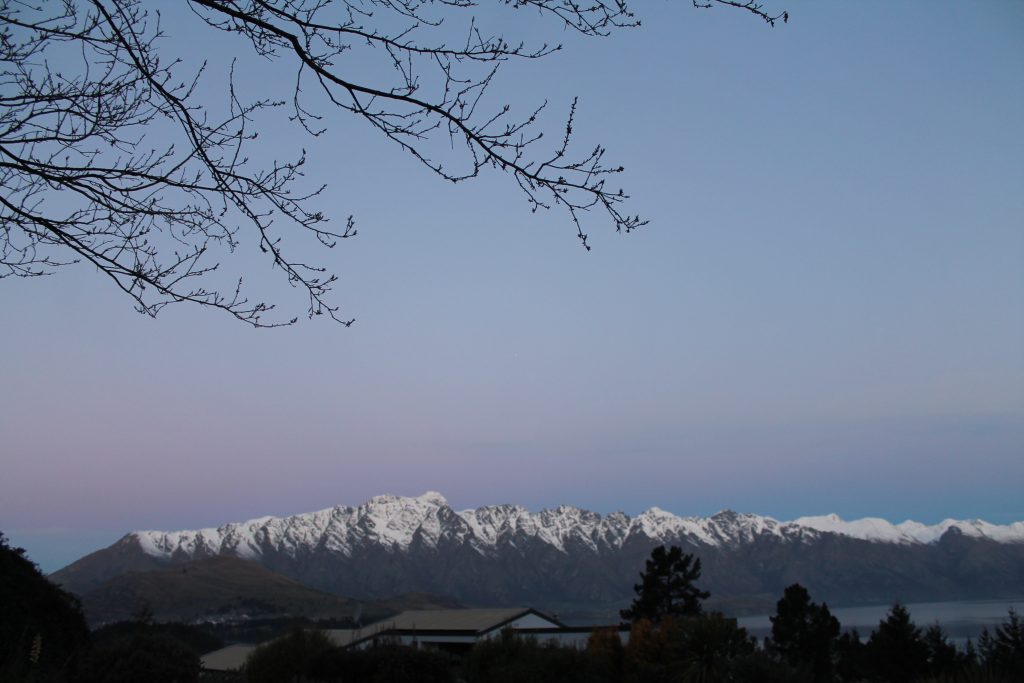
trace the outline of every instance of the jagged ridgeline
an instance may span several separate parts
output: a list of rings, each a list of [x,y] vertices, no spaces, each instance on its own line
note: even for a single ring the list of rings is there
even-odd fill
[[[783,522],[762,516],[724,511],[707,518],[683,517],[655,508],[633,517],[620,512],[605,515],[567,506],[535,512],[513,505],[497,505],[456,512],[438,492],[415,497],[378,496],[356,507],[343,506],[282,518],[267,517],[196,531],[130,533],[111,546],[80,559],[50,577],[71,591],[85,596],[126,572],[159,569],[223,555],[251,561],[319,591],[362,600],[378,599],[408,592],[449,596],[468,605],[528,605],[583,609],[627,603],[645,558],[657,544],[674,544],[700,557],[704,567],[702,586],[713,594],[709,605],[737,611],[768,609],[787,586],[797,581],[831,605],[884,604],[897,599],[907,602],[937,600],[1020,598],[1024,593],[1024,521],[1002,526],[980,521],[947,520],[933,527],[909,521],[896,525],[877,518],[846,522],[833,515]]]

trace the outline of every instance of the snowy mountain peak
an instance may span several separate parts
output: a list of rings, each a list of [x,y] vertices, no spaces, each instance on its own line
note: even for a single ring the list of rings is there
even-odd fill
[[[907,543],[922,542],[914,535],[883,519],[877,518],[864,518],[859,520],[847,521],[834,514],[803,517],[794,520],[792,524],[804,527],[870,541],[896,543]],[[931,528],[919,525],[923,528]]]
[[[1000,526],[980,520],[960,521],[949,519],[931,526],[908,520],[897,525],[877,517],[848,521],[834,514],[803,517],[789,522],[725,509],[709,517],[681,517],[655,506],[632,518],[621,511],[604,515],[567,505],[534,513],[520,506],[504,504],[455,512],[441,493],[430,491],[416,497],[379,495],[355,507],[342,506],[283,518],[265,517],[193,531],[140,531],[129,535],[147,555],[170,560],[200,558],[223,554],[252,558],[281,554],[294,558],[321,548],[350,558],[357,549],[375,546],[390,552],[406,552],[415,544],[435,548],[446,545],[466,546],[486,556],[505,546],[516,547],[525,542],[539,542],[562,553],[573,551],[596,553],[622,548],[630,539],[726,548],[738,547],[766,537],[797,542],[829,533],[870,542],[904,544],[933,544],[950,532],[1001,543],[1024,543],[1024,521]]]
[[[428,491],[416,498],[421,502],[438,506],[448,506],[448,501],[441,493],[434,491]]]
[[[943,535],[952,530],[966,536],[986,539],[1001,543],[1024,543],[1024,522],[1017,522],[1006,525],[997,525],[981,520],[961,520],[947,519],[935,525],[928,525],[908,520],[897,525],[880,518],[865,518],[847,521],[834,514],[820,516],[800,517],[789,524],[874,542],[909,544],[929,544],[937,542]]]

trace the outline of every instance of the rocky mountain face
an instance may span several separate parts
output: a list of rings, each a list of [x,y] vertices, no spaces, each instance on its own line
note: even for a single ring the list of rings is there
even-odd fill
[[[932,527],[908,521],[898,526],[877,518],[847,522],[833,516],[803,518],[789,522],[727,510],[706,518],[679,516],[654,508],[634,517],[619,513],[603,515],[569,506],[534,513],[515,505],[500,505],[455,512],[440,494],[430,492],[416,498],[378,496],[357,507],[344,506],[283,518],[262,518],[212,529],[176,532],[141,531],[128,534],[108,548],[92,553],[50,577],[76,593],[85,594],[126,571],[165,567],[205,558],[227,556],[249,560],[321,591],[367,600],[413,591],[448,595],[468,604],[556,606],[569,609],[626,604],[651,548],[672,543],[700,556],[704,567],[702,586],[712,592],[712,604],[735,611],[769,609],[787,585],[797,581],[807,586],[814,598],[835,605],[1015,597],[1024,596],[1024,523],[1001,526],[979,521],[948,520]]]

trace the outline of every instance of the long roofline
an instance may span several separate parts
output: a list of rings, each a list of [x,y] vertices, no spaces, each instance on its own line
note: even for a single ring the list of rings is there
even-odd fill
[[[553,617],[534,608],[523,608],[496,624],[482,630],[462,629],[398,628],[385,626],[389,623],[394,624],[395,617],[411,612],[416,612],[420,610],[409,610],[398,615],[364,627],[371,632],[364,636],[354,639],[342,647],[350,648],[374,639],[391,635],[413,635],[417,634],[432,635],[450,634],[455,635],[471,635],[480,638],[503,628],[526,615],[532,614],[550,622],[560,629],[568,628],[566,625]],[[430,612],[449,611],[465,612],[471,610],[422,610]],[[382,627],[374,630],[375,626]]]

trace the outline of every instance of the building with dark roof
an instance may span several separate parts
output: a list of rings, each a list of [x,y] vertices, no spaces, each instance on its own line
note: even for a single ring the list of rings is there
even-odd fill
[[[584,645],[595,627],[568,627],[553,617],[531,608],[489,608],[483,609],[419,610],[404,612],[361,629],[324,631],[326,635],[336,644],[342,647],[364,648],[386,643],[391,643],[453,651],[465,651],[478,642],[496,637],[506,630],[523,637],[534,637],[542,641],[554,640],[565,645]]]

